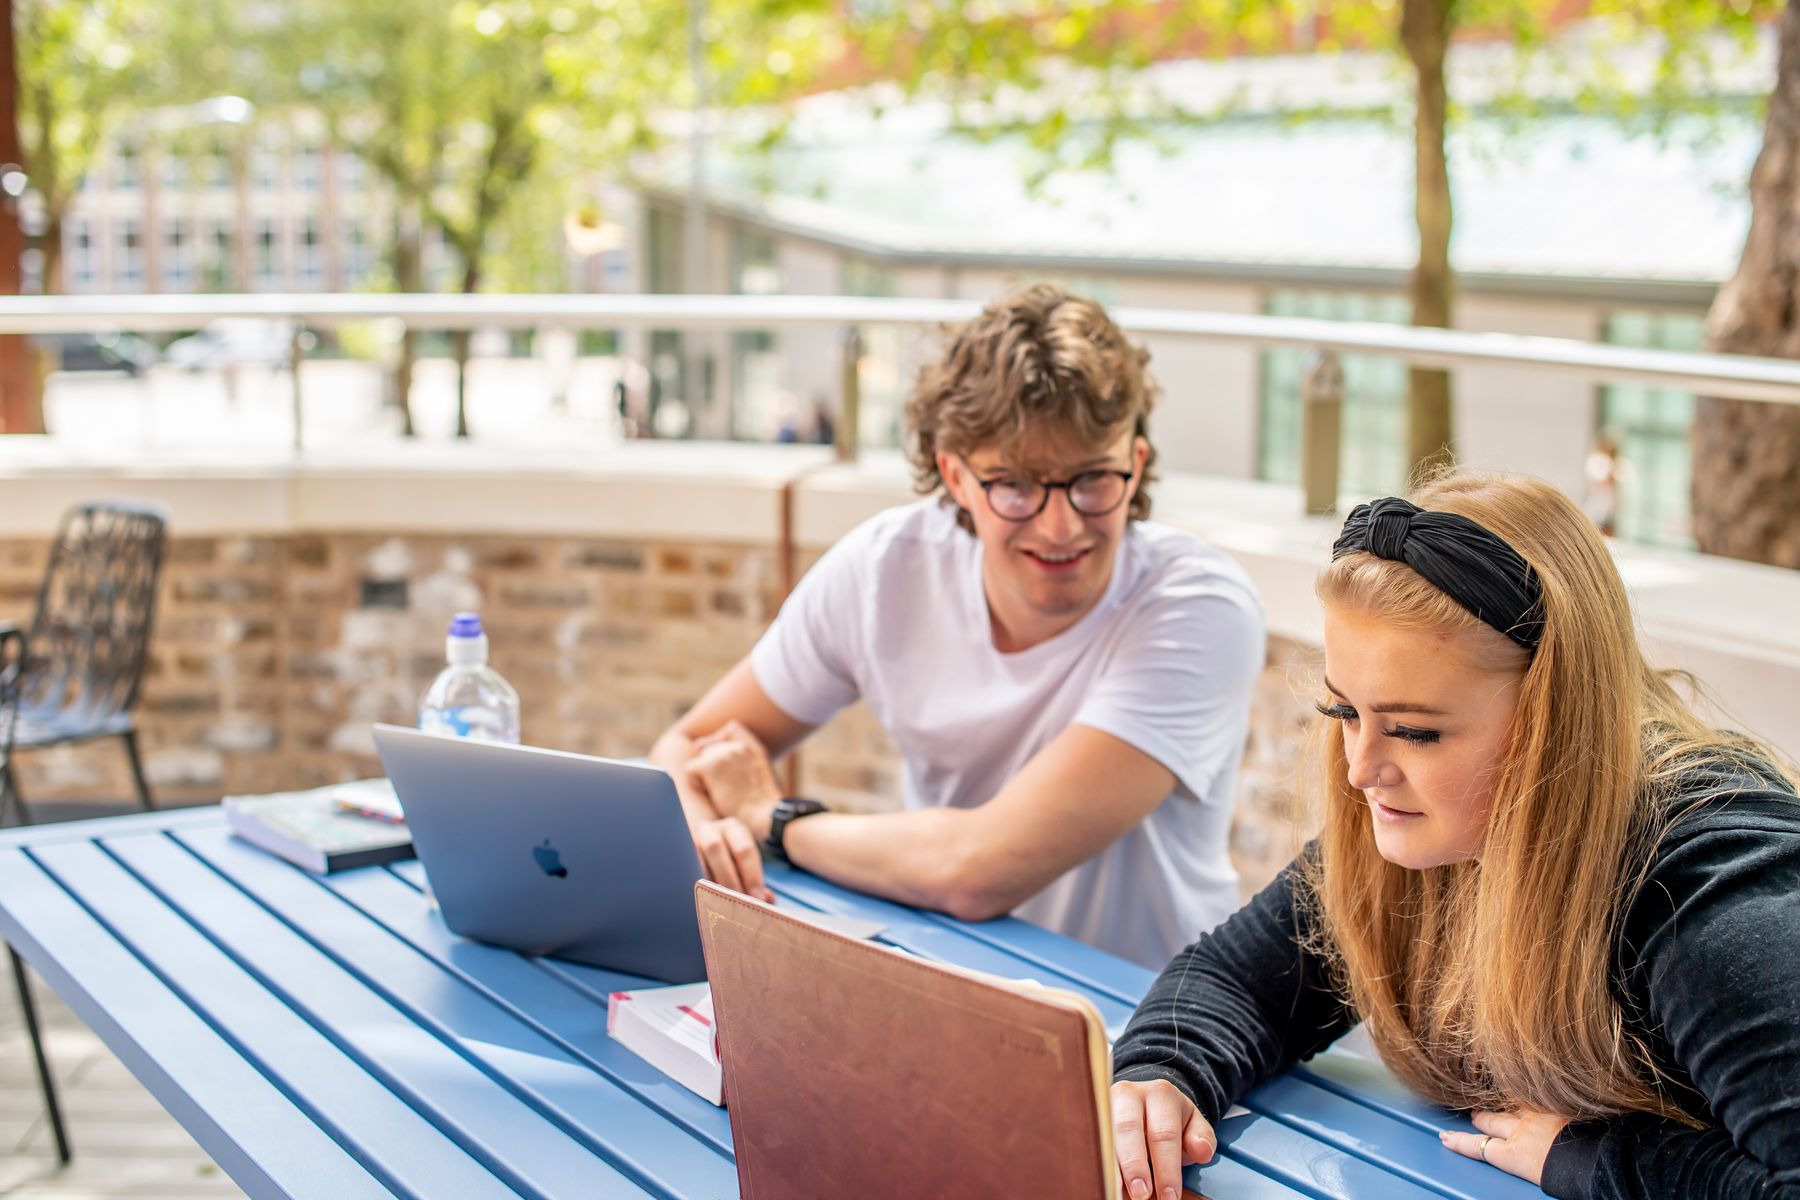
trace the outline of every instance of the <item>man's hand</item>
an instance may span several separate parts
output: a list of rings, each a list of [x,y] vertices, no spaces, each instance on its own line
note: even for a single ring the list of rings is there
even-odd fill
[[[1480,1132],[1442,1131],[1439,1136],[1446,1147],[1469,1158],[1479,1159],[1501,1170],[1539,1186],[1549,1151],[1560,1131],[1569,1123],[1568,1118],[1521,1108],[1512,1112],[1475,1112],[1471,1119]]]
[[[695,752],[685,765],[691,784],[706,797],[720,817],[736,818],[759,841],[768,835],[772,811],[782,796],[768,754],[760,741],[741,722],[729,721],[717,731],[695,741]]]
[[[1178,1200],[1182,1193],[1182,1165],[1211,1162],[1218,1143],[1214,1131],[1189,1098],[1167,1081],[1150,1082],[1118,1082],[1110,1088],[1116,1154],[1125,1196],[1130,1200]]]
[[[708,878],[721,885],[771,903],[775,903],[775,896],[764,883],[761,857],[757,840],[743,824],[734,817],[725,817],[714,820],[701,821],[690,826],[690,831]]]

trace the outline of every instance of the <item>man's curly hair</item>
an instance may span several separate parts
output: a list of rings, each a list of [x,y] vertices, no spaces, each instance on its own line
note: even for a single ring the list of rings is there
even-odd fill
[[[1085,446],[1106,446],[1128,430],[1148,440],[1148,418],[1159,390],[1147,371],[1148,351],[1130,342],[1098,303],[1040,282],[991,305],[969,323],[944,330],[948,342],[938,360],[922,369],[906,406],[907,450],[917,492],[928,495],[944,488],[936,460],[938,451],[965,454],[995,446],[1014,464],[1026,436],[1048,430],[1065,434]],[[1133,519],[1147,519],[1151,506],[1148,489],[1157,452],[1152,444],[1128,514]],[[959,511],[959,524],[972,533],[974,525],[967,511]]]

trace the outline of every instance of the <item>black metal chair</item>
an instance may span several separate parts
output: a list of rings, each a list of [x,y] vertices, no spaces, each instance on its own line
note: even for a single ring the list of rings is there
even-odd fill
[[[16,729],[22,678],[27,646],[25,637],[15,625],[0,622],[0,782],[10,775],[14,734]],[[70,1162],[71,1154],[58,1097],[45,1052],[35,1005],[25,972],[24,960],[8,945],[7,950],[24,1021],[27,1029],[59,1159],[64,1163]]]
[[[141,763],[133,713],[145,664],[166,535],[166,519],[160,508],[131,502],[108,501],[80,505],[69,511],[58,528],[26,641],[29,652],[19,681],[20,699],[12,753],[0,765],[0,824],[5,824],[8,808],[16,808],[22,825],[32,821],[12,764],[17,751],[117,736],[124,742],[141,806],[149,811],[154,805]]]

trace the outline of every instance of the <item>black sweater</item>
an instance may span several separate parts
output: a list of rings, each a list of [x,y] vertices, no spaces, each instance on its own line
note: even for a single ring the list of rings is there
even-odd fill
[[[1544,1167],[1542,1187],[1563,1200],[1762,1198],[1800,1199],[1800,802],[1778,781],[1721,764],[1696,770],[1667,810],[1671,816],[1648,873],[1620,923],[1612,980],[1629,1030],[1644,1041],[1690,1111],[1703,1113],[1708,1127],[1699,1130],[1644,1114],[1572,1124],[1558,1136]],[[1156,980],[1114,1050],[1118,1080],[1168,1080],[1189,1096],[1211,1122],[1257,1084],[1326,1047],[1356,1024],[1356,1015],[1330,984],[1323,961],[1300,949],[1314,918],[1294,901],[1300,878],[1293,864],[1241,911],[1178,955]]]

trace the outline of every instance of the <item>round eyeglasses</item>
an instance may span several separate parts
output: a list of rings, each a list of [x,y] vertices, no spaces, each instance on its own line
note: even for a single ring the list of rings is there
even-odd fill
[[[1071,507],[1077,514],[1093,517],[1106,515],[1118,507],[1124,500],[1134,472],[1117,469],[1100,469],[1083,472],[1065,481],[1041,481],[1021,480],[1005,477],[983,481],[965,457],[958,456],[985,494],[988,506],[995,515],[1010,522],[1024,522],[1035,518],[1047,506],[1051,492],[1060,489],[1066,492]]]

